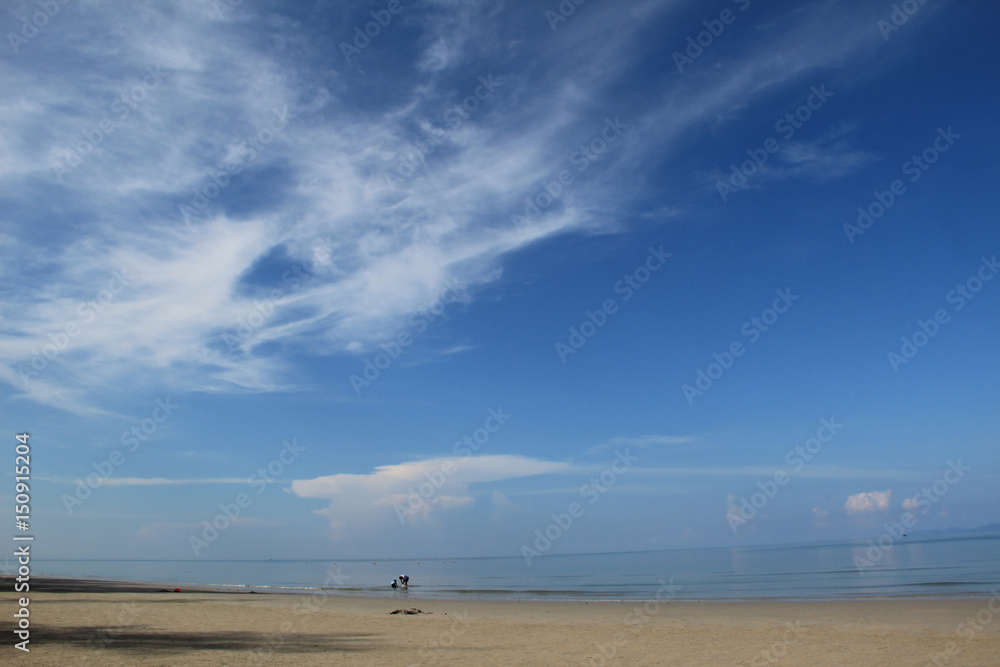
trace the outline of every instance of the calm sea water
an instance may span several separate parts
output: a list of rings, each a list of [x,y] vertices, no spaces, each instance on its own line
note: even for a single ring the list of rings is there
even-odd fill
[[[661,582],[672,583],[676,599],[813,599],[896,596],[974,596],[1000,589],[1000,534],[944,539],[905,539],[889,548],[874,565],[859,567],[854,557],[870,557],[868,541],[575,555],[547,555],[534,558],[530,566],[520,557],[360,561],[245,560],[233,561],[151,561],[35,560],[35,575],[242,587],[308,592],[323,589],[349,594],[413,596],[446,598],[635,600],[669,596]],[[389,582],[404,572],[411,577],[409,592],[391,590]],[[329,572],[340,580],[328,580]]]

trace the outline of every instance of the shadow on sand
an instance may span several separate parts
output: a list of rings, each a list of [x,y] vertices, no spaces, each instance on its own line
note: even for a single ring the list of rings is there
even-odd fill
[[[91,626],[49,627],[32,625],[32,646],[60,644],[113,652],[175,654],[197,651],[213,651],[298,654],[302,653],[357,652],[374,650],[373,635],[338,633],[312,634],[280,634],[271,635],[239,631],[203,632],[169,632],[148,630],[142,626],[133,626],[128,628]],[[2,630],[12,629],[5,623]]]

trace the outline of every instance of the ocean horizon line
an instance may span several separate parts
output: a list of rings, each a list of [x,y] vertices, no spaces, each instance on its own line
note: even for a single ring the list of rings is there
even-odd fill
[[[235,562],[383,562],[406,561],[524,559],[522,554],[490,555],[467,556],[449,555],[401,557],[364,557],[338,558],[324,557],[287,559],[269,558],[249,559],[245,558],[233,559],[189,558],[172,559],[144,558],[33,558],[38,562]],[[836,540],[824,540],[733,545],[725,545],[613,551],[550,553],[543,554],[538,558],[601,556],[633,554],[642,554],[727,549],[778,549],[865,544],[870,540],[878,539],[878,534],[870,537],[847,538]],[[982,530],[975,528],[943,532],[915,533],[907,537],[906,543],[911,544],[942,541],[986,539],[1000,535],[1000,529]]]

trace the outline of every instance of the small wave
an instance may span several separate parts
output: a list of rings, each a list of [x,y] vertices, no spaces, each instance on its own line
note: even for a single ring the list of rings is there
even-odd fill
[[[918,586],[969,586],[986,585],[990,582],[964,581],[959,582],[957,581],[934,581],[930,582],[918,582],[911,585]]]

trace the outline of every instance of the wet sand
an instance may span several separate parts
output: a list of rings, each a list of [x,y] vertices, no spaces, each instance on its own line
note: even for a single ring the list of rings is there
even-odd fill
[[[1000,665],[1000,598],[851,600],[847,601],[578,602],[427,600],[415,596],[357,597],[328,594],[298,595],[219,592],[162,586],[54,579],[32,579],[30,655],[15,649],[12,617],[18,606],[10,578],[4,578],[0,604],[0,636],[5,636],[2,663],[71,667],[75,665],[700,665],[934,665]],[[390,614],[396,609],[420,608],[421,614]]]

